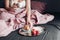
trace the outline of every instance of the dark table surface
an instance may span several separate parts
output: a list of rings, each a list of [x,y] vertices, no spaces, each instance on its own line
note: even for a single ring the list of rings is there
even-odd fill
[[[1,37],[0,40],[42,40],[44,38],[44,40],[60,40],[60,30],[53,26],[53,25],[44,25],[45,28],[46,28],[47,34],[46,33],[44,33],[40,35],[35,37],[26,37],[26,36],[22,36],[18,34],[18,31],[15,31],[8,35],[7,37]],[[55,16],[55,19],[53,21],[49,22],[49,23],[57,24],[60,25],[60,14],[59,13],[52,13]],[[46,36],[44,37],[44,35]],[[46,35],[45,34],[46,34]]]

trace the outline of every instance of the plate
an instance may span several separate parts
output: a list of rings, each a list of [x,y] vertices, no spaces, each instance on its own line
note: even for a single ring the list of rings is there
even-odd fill
[[[36,26],[38,27],[33,27],[28,30],[26,30],[23,28],[19,29],[19,34],[25,36],[37,36],[43,33],[45,28],[40,26]]]

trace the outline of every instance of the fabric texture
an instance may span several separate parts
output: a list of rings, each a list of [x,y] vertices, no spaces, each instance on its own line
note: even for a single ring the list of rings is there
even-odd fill
[[[43,13],[45,11],[46,7],[47,4],[43,2],[33,1],[31,3],[32,9],[34,9],[40,12],[41,13]]]

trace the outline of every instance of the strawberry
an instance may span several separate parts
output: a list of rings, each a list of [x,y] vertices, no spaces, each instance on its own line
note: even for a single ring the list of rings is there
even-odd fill
[[[36,36],[36,30],[34,28],[32,31],[32,35],[35,36]]]
[[[36,35],[39,35],[39,31],[36,30]]]

